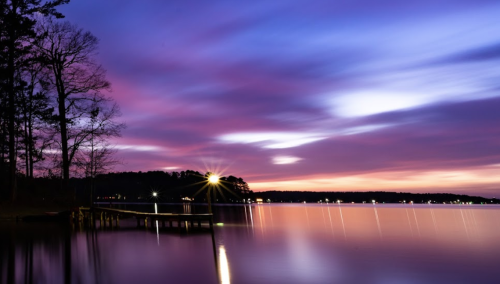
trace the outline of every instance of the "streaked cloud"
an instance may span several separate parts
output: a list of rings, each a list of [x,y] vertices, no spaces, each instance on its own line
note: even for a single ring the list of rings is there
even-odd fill
[[[276,149],[290,148],[295,147],[314,142],[322,140],[327,138],[325,135],[312,133],[297,133],[275,132],[269,132],[267,133],[241,133],[227,134],[220,137],[219,138],[221,141],[231,143],[256,144],[261,148]]]
[[[173,171],[181,169],[179,168],[181,167],[173,166],[169,166],[167,167],[163,167],[162,170],[167,171]]]
[[[334,113],[345,117],[360,116],[366,116],[379,113],[399,110],[410,109],[410,108],[425,104],[426,101],[417,94],[379,90],[381,91],[374,90],[372,91],[363,91],[356,93],[351,93],[339,96],[334,99]]]
[[[314,189],[333,178],[354,190],[365,190],[359,185],[372,183],[382,189],[407,189],[427,191],[446,182],[471,193],[494,186],[480,181],[483,176],[469,173],[471,169],[500,163],[500,111],[500,81],[499,48],[500,4],[497,0],[415,1],[315,1],[314,5],[304,0],[251,2],[247,5],[229,1],[194,2],[153,0],[144,2],[86,0],[64,5],[61,10],[68,20],[93,33],[100,39],[99,61],[108,71],[107,75],[113,86],[113,96],[120,105],[128,127],[116,142],[119,158],[125,162],[115,170],[164,170],[176,166],[178,170],[203,168],[202,157],[215,157],[223,161],[227,173],[243,177],[255,190],[270,189],[259,185],[267,182],[300,180],[302,190]],[[392,183],[382,175],[389,172],[406,182]],[[289,184],[273,183],[273,189],[286,189]],[[407,180],[405,173],[422,182],[418,185]],[[465,178],[444,179],[445,172]],[[452,185],[441,190],[454,191]]]
[[[161,151],[165,149],[162,147],[151,145],[117,145],[113,148],[120,150],[139,151],[145,151],[150,152]]]
[[[353,135],[358,134],[375,131],[380,130],[387,127],[395,126],[395,124],[391,124],[389,123],[387,124],[369,124],[360,126],[350,127],[343,130],[341,132],[342,135]]]
[[[273,164],[281,165],[284,164],[292,164],[302,160],[302,159],[298,157],[288,156],[275,156],[277,157],[273,157],[272,162],[273,160]]]

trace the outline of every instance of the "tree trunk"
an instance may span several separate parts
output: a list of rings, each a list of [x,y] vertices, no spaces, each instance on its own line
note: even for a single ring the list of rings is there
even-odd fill
[[[15,53],[15,41],[16,33],[13,24],[11,23],[8,30],[8,52],[7,75],[8,109],[8,113],[9,155],[9,184],[11,192],[10,197],[13,202],[16,198],[17,191],[16,168],[16,157],[15,124],[15,91],[14,87],[15,71],[14,61]],[[17,1],[12,1],[12,15],[10,15],[12,21],[14,21],[15,14],[17,10]]]
[[[63,79],[62,78],[62,70],[64,69],[60,60],[56,59],[56,62],[54,62],[52,67],[54,72],[55,77],[55,81],[58,95],[58,102],[59,120],[61,139],[62,165],[62,184],[63,190],[67,190],[69,186],[69,168],[70,164],[68,150],[67,128],[66,117],[66,96]]]
[[[24,137],[25,157],[25,174],[26,178],[29,178],[29,166],[30,168],[29,161],[29,146],[31,143],[30,139],[29,141],[28,128],[28,117],[26,113],[25,112],[24,119]]]
[[[34,107],[33,100],[34,84],[33,79],[31,85],[28,95],[28,99],[27,106],[28,110],[27,115],[27,139],[28,143],[26,151],[27,151],[27,160],[29,164],[29,168],[28,166],[27,169],[26,176],[30,179],[34,178],[33,177],[33,148],[34,144],[33,137],[33,117]]]
[[[59,96],[59,104],[58,108],[59,110],[59,120],[61,136],[62,165],[63,183],[64,188],[68,185],[69,177],[69,167],[68,146],[67,133],[66,116],[65,99],[63,96]]]
[[[33,179],[33,160],[34,162],[33,153],[34,149],[33,148],[34,141],[33,140],[33,128],[32,130],[33,125],[31,122],[31,116],[30,114],[28,125],[28,137],[30,142],[28,146],[29,162],[30,166],[29,167],[29,178],[32,179]]]

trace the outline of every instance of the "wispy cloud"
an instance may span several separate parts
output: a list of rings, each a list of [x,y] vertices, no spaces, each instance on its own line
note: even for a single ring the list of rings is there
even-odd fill
[[[500,163],[499,143],[500,51],[499,47],[500,5],[496,0],[418,1],[315,1],[313,5],[305,0],[253,2],[247,5],[229,1],[149,1],[143,2],[86,0],[65,5],[62,10],[67,19],[92,32],[100,39],[99,60],[107,70],[114,89],[112,95],[119,103],[128,127],[116,142],[119,155],[125,163],[116,170],[156,170],[195,168],[204,157],[217,157],[231,166],[227,171],[251,181],[286,180],[299,175],[304,177],[304,189],[308,189],[305,177],[316,176],[315,180],[342,175],[360,175],[391,171],[454,172],[461,173],[470,168]],[[421,175],[431,184],[438,182],[432,175]],[[309,188],[313,190],[317,183],[310,179]],[[473,185],[475,177],[463,183]]]

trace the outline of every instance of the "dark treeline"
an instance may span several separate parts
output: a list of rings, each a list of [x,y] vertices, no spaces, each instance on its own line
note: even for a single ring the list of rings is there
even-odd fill
[[[161,171],[135,172],[110,173],[97,176],[95,180],[95,191],[96,199],[103,201],[109,201],[109,197],[123,201],[141,201],[180,202],[184,197],[195,198],[195,201],[205,201],[206,193],[209,188],[215,195],[214,202],[242,202],[242,198],[248,198],[252,192],[250,190],[248,185],[243,179],[232,176],[221,176],[217,185],[212,185],[207,181],[211,173],[202,174],[196,171],[187,170],[179,172],[165,172]],[[153,192],[157,192],[157,197],[153,197]]]
[[[89,205],[91,184],[94,186],[93,201],[110,202],[182,202],[185,197],[194,198],[194,202],[205,202],[208,188],[213,193],[212,202],[241,202],[245,199],[251,198],[252,194],[247,183],[243,179],[231,175],[220,177],[219,182],[215,185],[209,183],[208,178],[212,173],[202,173],[190,170],[176,172],[166,172],[160,171],[108,173],[97,175],[92,181],[89,177],[77,178],[70,178],[69,185],[76,190],[76,205]],[[29,204],[58,203],[63,203],[71,200],[70,195],[67,191],[59,189],[59,184],[64,181],[58,177],[41,177],[30,180],[20,176],[18,201]],[[153,196],[153,192],[157,192],[157,197]]]
[[[345,203],[349,203],[353,202],[358,203],[372,203],[373,200],[378,203],[409,203],[413,200],[413,203],[427,203],[431,200],[431,203],[447,203],[454,202],[458,203],[463,202],[465,203],[472,202],[476,204],[484,203],[491,204],[498,204],[500,200],[494,198],[492,199],[474,196],[462,195],[443,193],[420,193],[388,192],[312,192],[290,191],[268,191],[264,192],[258,192],[253,195],[258,198],[262,198],[265,203],[268,199],[272,202],[328,202],[333,203],[339,200]]]
[[[91,199],[90,192],[92,183],[94,187],[93,201],[110,203],[127,202],[184,202],[183,198],[194,198],[193,202],[206,202],[206,195],[208,188],[213,193],[212,202],[217,203],[241,203],[250,199],[255,202],[259,197],[263,202],[284,203],[298,203],[305,202],[310,203],[325,202],[334,203],[340,200],[343,203],[370,203],[374,201],[378,203],[429,203],[451,203],[500,204],[500,199],[445,193],[418,193],[396,192],[321,192],[299,191],[274,191],[252,192],[246,182],[241,178],[230,175],[221,177],[217,186],[209,185],[208,178],[212,173],[202,173],[191,170],[176,172],[151,171],[147,172],[123,172],[99,174],[92,181],[90,177],[70,178],[69,185],[76,190],[76,204],[73,200],[72,193],[61,189],[59,185],[64,181],[59,177],[41,177],[30,179],[19,177],[19,196],[18,201],[28,204],[40,205],[47,204],[65,204],[71,201],[68,205],[88,205]],[[155,191],[157,196],[152,196]]]
[[[36,176],[59,177],[62,181],[57,185],[62,189],[68,191],[76,188],[70,186],[70,177],[93,177],[108,170],[116,162],[112,157],[113,152],[106,140],[111,137],[118,136],[124,125],[113,120],[120,115],[118,105],[104,93],[110,90],[110,84],[105,77],[105,71],[96,60],[99,40],[90,33],[64,20],[64,15],[57,11],[60,5],[68,4],[69,0],[44,1],[40,0],[0,0],[0,199],[16,200],[20,183],[26,184],[26,180],[17,180],[21,176],[33,180]]]

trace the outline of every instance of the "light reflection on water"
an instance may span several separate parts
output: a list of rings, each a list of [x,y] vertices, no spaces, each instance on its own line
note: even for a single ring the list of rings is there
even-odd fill
[[[186,233],[171,229],[152,229],[136,228],[135,219],[120,220],[121,228],[74,231],[58,224],[44,223],[20,224],[0,223],[0,283],[234,283],[498,283],[500,256],[500,207],[489,206],[429,205],[340,205],[335,203],[326,205],[304,204],[271,204],[236,206],[214,206],[215,221],[225,225],[215,227],[214,239],[209,231],[192,228]],[[206,212],[206,207],[191,204],[177,205],[155,204],[148,209],[154,212]],[[127,209],[147,210],[134,205],[128,205]]]
[[[230,279],[229,266],[227,258],[225,249],[223,245],[219,245],[219,256],[220,262],[219,260],[220,272],[220,279],[222,284],[230,284]]]

